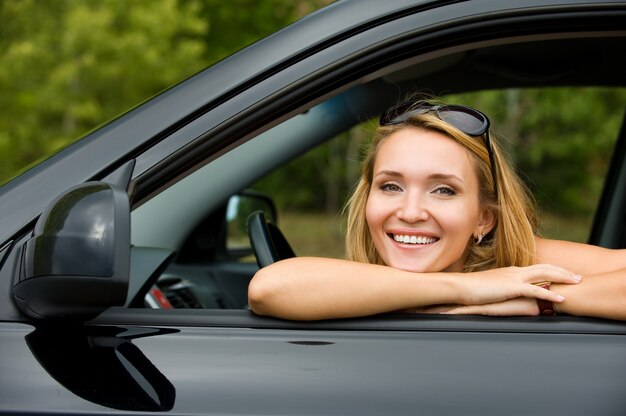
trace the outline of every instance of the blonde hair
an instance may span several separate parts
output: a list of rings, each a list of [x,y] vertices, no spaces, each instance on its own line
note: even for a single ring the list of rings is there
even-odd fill
[[[496,224],[479,245],[468,242],[468,248],[464,261],[464,271],[468,272],[508,266],[526,266],[534,263],[535,255],[535,244],[536,220],[534,203],[526,187],[517,174],[501,148],[491,135],[491,145],[496,173],[492,175],[490,157],[486,147],[484,135],[480,137],[469,136],[440,119],[432,111],[412,116],[402,123],[378,127],[363,160],[361,177],[347,205],[348,213],[346,243],[347,257],[352,260],[367,263],[384,264],[374,245],[366,220],[366,206],[372,184],[374,165],[379,149],[388,137],[395,132],[409,127],[430,130],[439,132],[460,144],[469,152],[474,161],[480,185],[479,200],[482,206],[492,211],[496,219]]]

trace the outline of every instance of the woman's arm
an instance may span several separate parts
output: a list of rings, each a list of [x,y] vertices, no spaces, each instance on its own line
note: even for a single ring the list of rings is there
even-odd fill
[[[455,281],[447,277],[432,280],[429,284],[424,284],[427,276],[408,273],[400,270],[382,266],[325,258],[296,257],[278,262],[259,270],[250,283],[248,292],[250,306],[255,313],[297,320],[308,320],[365,316],[407,308],[416,304],[433,304],[455,302],[454,295],[458,290],[454,287]]]
[[[582,316],[587,316],[626,320],[626,250],[613,250],[584,244],[552,240],[537,239],[537,255],[538,261],[556,264],[585,276],[583,282],[575,287],[558,284],[551,285],[551,290],[564,296],[566,301],[556,306],[559,312]]]
[[[567,300],[562,303],[554,306],[558,312],[581,316],[598,317],[611,319],[626,320],[626,269],[622,269],[616,271],[599,274],[585,275],[582,283],[575,288],[559,284],[551,284],[551,290],[564,296]]]
[[[565,283],[577,283],[576,277],[562,268],[546,265],[539,265],[526,268],[510,268],[473,273],[412,273],[388,267],[335,259],[299,257],[278,262],[259,270],[249,285],[249,303],[254,313],[296,320],[307,320],[356,317],[439,304],[455,304],[470,305],[492,303],[520,297],[542,298],[557,303],[562,301],[562,297],[554,292],[543,289],[531,284],[544,280]]]
[[[579,285],[552,284],[549,290],[564,296],[564,302],[554,304],[557,312],[573,315],[622,320],[626,320],[626,268],[617,271],[600,274],[586,275]],[[537,315],[539,311],[536,299],[521,297],[488,304],[463,306],[432,307],[416,312],[427,313],[460,314],[472,314],[494,316]]]
[[[611,272],[622,269],[626,269],[626,250],[609,249],[587,244],[566,241],[545,239],[536,237],[536,253],[537,263],[546,263],[558,265],[580,275],[603,274],[601,273]]]
[[[569,285],[554,283],[550,286],[550,290],[564,296],[565,301],[554,305],[558,312],[581,316],[598,317],[612,319],[626,320],[626,250],[613,250],[585,244],[537,238],[537,261],[555,264],[584,276],[581,283],[577,285]],[[440,308],[428,308],[425,313],[478,314],[496,316],[533,315],[539,312],[536,300],[528,298],[518,298],[483,305],[455,306]]]

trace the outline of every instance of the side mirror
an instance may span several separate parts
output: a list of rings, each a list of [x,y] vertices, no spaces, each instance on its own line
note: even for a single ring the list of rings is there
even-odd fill
[[[273,223],[277,223],[277,211],[273,200],[268,196],[262,193],[250,190],[246,190],[230,197],[226,211],[226,251],[230,257],[240,258],[252,255],[253,253],[250,241],[248,236],[246,223],[249,216],[253,213],[261,210]]]
[[[20,310],[27,316],[37,319],[63,319],[84,320],[91,319],[109,307],[124,305],[128,291],[130,260],[130,212],[128,196],[124,190],[105,182],[88,182],[71,189],[52,202],[36,223],[33,236],[21,246],[21,262],[13,289],[13,299]]]

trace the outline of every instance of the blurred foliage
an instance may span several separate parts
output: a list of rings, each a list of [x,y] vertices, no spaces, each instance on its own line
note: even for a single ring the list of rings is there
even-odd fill
[[[105,122],[165,89],[245,46],[276,31],[306,14],[330,2],[326,0],[165,0],[53,0],[6,0],[0,2],[0,159],[0,183],[14,176],[26,166],[64,146]]]

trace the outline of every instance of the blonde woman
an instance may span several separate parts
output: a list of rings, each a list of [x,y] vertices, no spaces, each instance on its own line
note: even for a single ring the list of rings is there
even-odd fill
[[[391,311],[496,315],[552,315],[556,313],[626,319],[626,250],[611,250],[583,244],[543,239],[536,236],[534,207],[527,192],[489,131],[489,120],[482,112],[464,106],[437,104],[426,101],[407,101],[384,112],[363,164],[362,176],[348,205],[347,260],[301,257],[280,261],[258,271],[249,287],[249,302],[254,313],[296,320],[309,320],[364,316]]]

